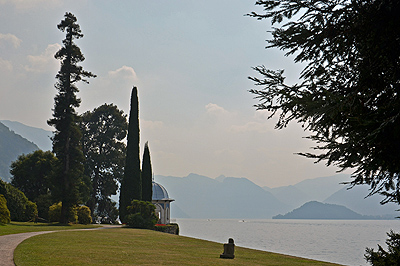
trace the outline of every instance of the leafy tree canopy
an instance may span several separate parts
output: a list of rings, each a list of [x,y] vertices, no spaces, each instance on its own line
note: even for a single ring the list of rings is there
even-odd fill
[[[48,151],[45,152],[41,150],[38,150],[34,152],[26,155],[19,156],[17,160],[12,163],[10,172],[12,175],[12,179],[11,184],[23,192],[28,199],[35,201],[41,195],[47,195],[50,193],[51,185],[50,181],[53,170],[54,165],[57,159],[52,152]]]
[[[85,175],[90,177],[92,188],[90,200],[87,204],[90,208],[94,216],[111,217],[113,221],[117,218],[115,204],[111,201],[110,196],[116,194],[118,188],[118,184],[122,179],[124,172],[126,146],[123,141],[127,134],[128,125],[126,115],[113,104],[105,104],[91,111],[87,112],[82,115],[81,130],[83,134],[82,142],[83,144],[83,150],[85,157]]]
[[[282,129],[291,121],[300,122],[310,133],[309,138],[317,142],[316,153],[302,153],[302,155],[337,166],[342,170],[349,168],[354,169],[352,185],[369,184],[371,188],[371,193],[380,193],[386,196],[382,203],[391,201],[400,202],[400,137],[400,26],[400,2],[396,0],[321,0],[276,0],[268,1],[260,0],[255,3],[265,8],[262,14],[254,12],[249,15],[258,19],[270,19],[272,23],[281,25],[272,29],[272,39],[268,40],[268,48],[278,48],[293,56],[295,61],[305,64],[298,84],[286,84],[283,70],[271,70],[264,66],[254,67],[259,77],[250,77],[261,89],[250,90],[260,102],[255,107],[270,111],[272,116],[278,116],[277,128]]]

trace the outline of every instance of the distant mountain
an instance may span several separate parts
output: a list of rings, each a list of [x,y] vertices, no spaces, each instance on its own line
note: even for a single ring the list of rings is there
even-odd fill
[[[0,122],[2,123],[17,134],[30,141],[36,144],[40,149],[45,151],[52,150],[52,143],[51,138],[54,134],[50,131],[47,131],[43,129],[34,127],[27,126],[19,122],[6,120],[1,120]]]
[[[0,178],[5,181],[9,183],[11,175],[9,174],[11,162],[17,160],[18,156],[23,154],[27,154],[39,149],[38,146],[24,138],[12,131],[6,126],[0,122]]]
[[[331,176],[305,180],[293,185],[274,188],[262,187],[267,191],[272,193],[277,199],[293,208],[296,208],[300,206],[309,201],[323,201],[334,193],[347,186],[340,183],[350,180],[349,175],[343,174],[339,174],[337,175]]]
[[[350,189],[343,188],[330,196],[323,202],[334,204],[343,205],[353,210],[358,213],[365,215],[385,215],[389,214],[393,215],[398,216],[400,215],[396,210],[400,209],[399,205],[392,203],[381,205],[380,201],[385,198],[379,195],[375,195],[365,198],[369,193],[369,186],[365,185],[358,185]]]
[[[270,218],[284,210],[289,211],[290,207],[276,199],[272,194],[264,190],[246,178],[241,178],[225,177],[218,180],[195,174],[191,174],[186,177],[160,176],[155,176],[155,180],[166,188],[171,198],[176,199],[171,205],[171,216],[174,218],[184,218],[183,215],[187,218],[252,218]],[[180,213],[174,212],[175,207]]]
[[[374,219],[383,219],[380,217],[364,216],[353,211],[349,209],[344,206],[333,204],[323,203],[315,201],[311,201],[306,203],[300,207],[284,215],[278,215],[273,217],[273,219],[327,219],[332,220],[336,219],[347,220]],[[390,219],[394,219],[394,217],[390,217]]]

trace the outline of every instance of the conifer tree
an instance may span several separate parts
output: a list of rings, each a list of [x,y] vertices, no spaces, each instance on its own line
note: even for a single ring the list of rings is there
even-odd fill
[[[80,144],[81,134],[78,123],[79,119],[75,109],[80,106],[80,99],[75,95],[79,91],[75,84],[76,82],[81,81],[88,83],[85,78],[96,77],[90,72],[84,71],[82,67],[77,65],[85,59],[79,48],[74,42],[74,40],[83,37],[79,25],[75,16],[71,13],[67,12],[60,24],[57,25],[58,29],[66,33],[66,37],[63,41],[63,47],[55,54],[55,58],[61,61],[61,67],[56,77],[57,81],[55,87],[59,92],[55,97],[55,102],[53,112],[53,118],[48,120],[48,124],[55,127],[55,132],[53,139],[53,150],[58,160],[53,182],[53,195],[55,199],[62,202],[61,219],[61,223],[68,223],[68,218],[69,210],[80,201],[80,192],[82,188],[82,182],[84,158]]]
[[[152,167],[151,163],[149,147],[148,146],[148,142],[145,143],[145,144],[142,163],[142,200],[145,201],[151,202],[152,200]]]
[[[120,192],[120,200],[119,204],[120,220],[124,222],[127,211],[127,207],[131,204],[132,200],[142,200],[142,188],[140,164],[140,149],[139,145],[140,141],[139,118],[139,105],[138,101],[137,88],[133,86],[131,97],[131,103],[129,119],[127,142],[127,150],[125,166],[124,176],[121,183]]]
[[[318,162],[325,161],[327,166],[334,165],[343,170],[349,169],[353,170],[351,185],[369,184],[371,194],[379,193],[385,197],[381,203],[394,202],[400,205],[400,70],[400,1],[388,0],[356,1],[339,0],[335,1],[285,0],[278,1],[258,0],[256,5],[262,6],[264,10],[261,14],[253,12],[249,15],[259,19],[270,19],[273,24],[281,24],[272,28],[267,48],[277,48],[294,57],[294,62],[303,63],[303,69],[296,84],[285,82],[284,70],[272,70],[265,66],[254,67],[259,76],[249,78],[262,88],[250,90],[260,102],[255,106],[259,109],[270,111],[270,118],[275,116],[277,120],[276,128],[281,129],[287,126],[290,121],[301,123],[310,135],[306,137],[316,142],[315,152],[299,153]]]

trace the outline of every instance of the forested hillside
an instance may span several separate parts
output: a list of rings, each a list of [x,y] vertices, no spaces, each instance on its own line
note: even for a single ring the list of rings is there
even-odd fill
[[[27,154],[35,150],[39,149],[38,146],[17,134],[12,131],[7,127],[4,124],[0,123],[0,176],[2,180],[9,182],[11,176],[9,172],[10,168],[11,162],[16,160],[19,155],[23,154]]]

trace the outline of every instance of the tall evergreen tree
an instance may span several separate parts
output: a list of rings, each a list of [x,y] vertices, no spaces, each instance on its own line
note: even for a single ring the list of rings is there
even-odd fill
[[[139,145],[140,141],[139,118],[139,107],[137,87],[133,87],[131,97],[131,105],[129,119],[127,142],[127,150],[125,166],[124,176],[121,183],[119,208],[120,216],[121,221],[125,222],[125,217],[127,212],[127,208],[135,198],[137,200],[142,200],[142,191],[140,163],[140,149]]]
[[[60,24],[57,25],[58,29],[66,33],[66,37],[63,41],[63,47],[55,54],[55,58],[61,61],[61,68],[56,76],[57,82],[55,86],[59,93],[55,97],[55,102],[53,112],[53,118],[48,120],[48,124],[55,127],[55,134],[53,138],[53,151],[58,159],[55,178],[53,183],[55,199],[62,201],[61,218],[61,223],[68,223],[68,216],[70,208],[79,202],[82,183],[84,157],[82,151],[80,142],[81,138],[81,134],[78,123],[79,119],[75,109],[80,106],[80,99],[75,95],[79,91],[75,84],[76,82],[81,81],[88,83],[85,78],[96,77],[90,72],[84,71],[82,67],[77,65],[85,59],[79,48],[74,42],[74,40],[83,37],[79,25],[75,16],[71,13],[67,12]]]
[[[152,200],[152,169],[150,153],[147,141],[145,144],[142,163],[142,200],[145,201],[151,202]]]
[[[276,127],[280,129],[285,127],[289,122],[294,121],[303,124],[310,134],[308,138],[316,142],[315,153],[300,153],[307,157],[326,162],[325,164],[338,166],[342,170],[354,168],[352,185],[369,184],[372,194],[379,193],[386,197],[382,203],[393,201],[400,204],[400,34],[400,2],[393,0],[350,1],[346,0],[327,1],[303,0],[258,0],[255,4],[263,7],[265,11],[260,14],[254,12],[249,15],[259,19],[271,19],[272,23],[280,24],[271,31],[272,37],[268,42],[268,48],[277,48],[286,52],[286,55],[294,55],[294,62],[302,62],[304,67],[296,84],[287,83],[282,70],[271,70],[264,66],[255,67],[260,77],[250,77],[261,89],[250,90],[260,101],[256,108],[270,111],[272,116],[278,117]]]

